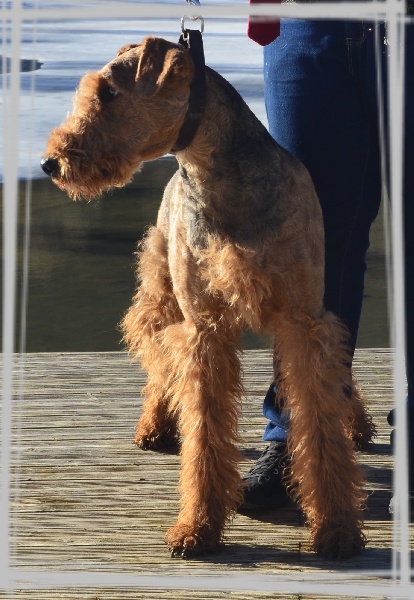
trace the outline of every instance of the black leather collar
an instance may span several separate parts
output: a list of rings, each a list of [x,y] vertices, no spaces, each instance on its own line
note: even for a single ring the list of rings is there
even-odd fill
[[[179,39],[179,43],[188,49],[194,64],[194,73],[190,88],[189,104],[185,119],[180,131],[177,139],[171,151],[173,153],[183,150],[191,143],[199,126],[203,113],[205,105],[206,87],[205,62],[202,35],[199,30],[185,30]]]

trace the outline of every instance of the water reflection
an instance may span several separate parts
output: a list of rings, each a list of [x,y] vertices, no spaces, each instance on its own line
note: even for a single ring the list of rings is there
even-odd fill
[[[130,185],[89,203],[83,201],[74,203],[48,179],[34,180],[32,186],[27,320],[26,329],[26,348],[28,352],[49,351],[108,351],[121,349],[120,336],[117,325],[130,302],[134,287],[134,253],[137,241],[142,235],[147,225],[155,221],[160,199],[166,183],[176,169],[176,160],[171,157],[146,164]],[[386,306],[386,293],[382,223],[378,221],[373,230],[368,269],[364,309],[359,340],[359,346],[372,347],[388,346]],[[22,245],[25,222],[24,214],[25,182],[20,182],[21,200],[19,223],[19,297],[22,287]],[[247,335],[244,340],[245,347],[263,347],[268,341]],[[18,322],[18,339],[20,327]]]

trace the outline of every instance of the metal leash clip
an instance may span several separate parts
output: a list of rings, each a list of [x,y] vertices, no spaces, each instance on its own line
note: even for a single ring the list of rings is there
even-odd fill
[[[181,19],[181,30],[184,35],[188,34],[187,33],[187,29],[185,26],[185,22],[187,19],[193,21],[193,22],[198,21],[200,21],[200,30],[199,28],[200,33],[203,33],[204,29],[204,18],[200,15],[196,15],[190,14],[192,15],[184,15]],[[200,1],[198,0],[186,0],[188,5],[193,5],[200,6]]]

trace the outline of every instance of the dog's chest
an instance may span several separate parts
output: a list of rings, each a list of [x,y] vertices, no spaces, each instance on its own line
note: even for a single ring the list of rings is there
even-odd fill
[[[220,224],[211,218],[203,198],[196,186],[189,185],[187,181],[183,181],[181,175],[178,171],[173,177],[166,188],[162,204],[159,212],[157,226],[163,230],[168,239],[170,251],[178,251],[178,246],[184,244],[188,250],[192,249],[197,250],[206,248],[208,236],[214,232]]]

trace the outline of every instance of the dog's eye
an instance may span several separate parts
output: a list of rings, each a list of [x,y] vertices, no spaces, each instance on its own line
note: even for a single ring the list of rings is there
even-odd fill
[[[107,84],[105,84],[100,87],[99,94],[99,99],[102,103],[106,103],[111,101],[117,96],[119,92],[114,88]]]

